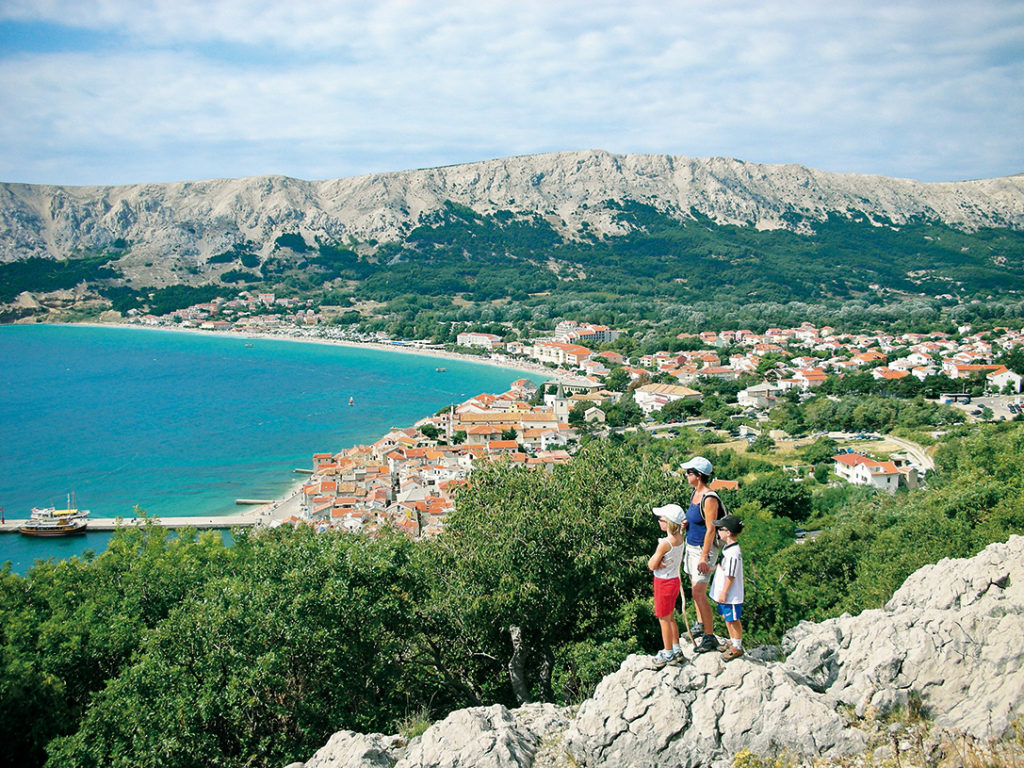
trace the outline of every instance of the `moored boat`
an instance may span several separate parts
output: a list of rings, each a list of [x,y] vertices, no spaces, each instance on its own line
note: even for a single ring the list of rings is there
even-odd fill
[[[69,495],[67,509],[57,509],[53,506],[45,508],[33,508],[29,519],[18,528],[19,532],[25,535],[46,537],[51,536],[66,536],[86,533],[89,510],[80,510],[73,504]]]

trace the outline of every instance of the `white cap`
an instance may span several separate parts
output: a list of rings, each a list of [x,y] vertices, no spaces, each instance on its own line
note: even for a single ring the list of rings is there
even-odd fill
[[[664,506],[653,509],[653,514],[660,518],[664,518],[677,524],[681,524],[685,518],[685,511],[677,504],[671,503]]]
[[[707,459],[700,456],[692,457],[688,462],[682,464],[680,468],[684,471],[692,469],[706,476],[711,476],[713,473],[712,463]]]

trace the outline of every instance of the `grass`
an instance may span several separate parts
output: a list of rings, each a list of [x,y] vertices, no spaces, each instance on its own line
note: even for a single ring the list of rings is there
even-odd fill
[[[423,734],[432,724],[427,707],[420,707],[420,708],[407,714],[397,725],[398,731],[408,742]]]

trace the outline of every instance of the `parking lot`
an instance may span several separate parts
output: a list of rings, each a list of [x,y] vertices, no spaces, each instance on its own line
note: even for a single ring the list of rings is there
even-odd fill
[[[987,408],[992,411],[992,419],[997,420],[1008,420],[1013,418],[1021,412],[1020,404],[1024,396],[1017,394],[1012,395],[989,395],[973,398],[969,404],[959,403],[951,404],[968,414],[969,420],[977,420],[981,418],[983,409]]]

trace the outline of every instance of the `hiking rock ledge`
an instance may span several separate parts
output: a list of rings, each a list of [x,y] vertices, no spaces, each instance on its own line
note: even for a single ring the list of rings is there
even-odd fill
[[[763,756],[836,757],[855,755],[869,749],[869,735],[855,724],[858,718],[883,716],[895,709],[920,707],[933,727],[987,740],[1005,736],[1024,711],[1024,537],[1014,535],[1005,543],[992,544],[973,558],[943,560],[914,572],[883,608],[815,623],[803,622],[784,636],[779,662],[756,649],[727,664],[716,653],[695,656],[682,665],[655,670],[649,656],[628,656],[618,671],[606,677],[578,711],[533,703],[512,711],[498,705],[454,712],[405,746],[399,738],[341,732],[306,764],[304,768],[369,768],[375,766],[415,768],[558,768],[569,764],[590,768],[731,767],[734,754],[746,749]]]

